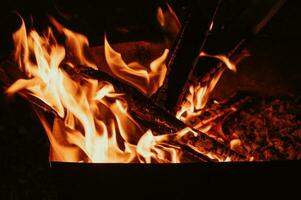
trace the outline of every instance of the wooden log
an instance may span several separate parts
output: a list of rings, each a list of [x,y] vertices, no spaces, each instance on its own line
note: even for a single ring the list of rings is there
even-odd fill
[[[175,114],[178,102],[182,102],[183,94],[184,96],[183,90],[186,86],[191,77],[198,59],[199,54],[202,49],[207,38],[208,33],[214,16],[221,1],[219,0],[210,1],[210,3],[203,4],[198,0],[191,2],[190,8],[190,12],[188,14],[179,34],[168,63],[168,69],[166,78],[163,85],[154,97],[156,104],[167,110],[168,110]],[[207,14],[208,11],[211,14]]]
[[[226,108],[221,109],[217,111],[217,113],[211,116],[206,118],[196,117],[198,119],[193,119],[190,121],[194,121],[192,127],[196,128],[194,129],[199,129],[208,125],[213,122],[218,120],[231,113],[236,112],[241,109],[243,105],[248,103],[249,102],[251,98],[248,96],[245,97],[232,104],[227,103],[226,106],[227,104]]]
[[[127,85],[120,81],[103,72],[96,70],[83,66],[78,66],[75,68],[71,68],[66,65],[63,68],[70,73],[76,73],[80,76],[100,80],[107,81],[113,84],[116,91],[127,94],[125,97],[129,105],[129,112],[145,126],[150,127],[157,133],[162,134],[170,134],[175,133],[188,127],[186,124],[179,120],[168,112],[156,105],[149,99],[142,95],[139,91],[132,87]],[[209,153],[216,154],[220,160],[224,160],[228,157],[233,160],[245,160],[244,156],[240,155],[233,151],[226,148],[220,143],[211,138],[207,135],[199,131],[189,127],[191,130],[189,134],[191,138],[194,133],[198,133],[198,138],[206,141],[210,144],[210,148],[202,149],[202,154]],[[74,72],[71,70],[75,70]]]

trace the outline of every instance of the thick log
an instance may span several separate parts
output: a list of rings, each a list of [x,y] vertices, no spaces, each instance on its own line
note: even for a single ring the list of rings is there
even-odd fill
[[[204,45],[207,38],[208,33],[214,16],[221,1],[219,0],[210,1],[210,3],[203,4],[200,0],[191,1],[190,10],[182,27],[169,59],[167,75],[163,85],[154,97],[156,104],[167,110],[171,111],[172,113],[176,112],[177,103],[180,102],[183,96],[183,90],[186,86],[192,75],[196,65],[198,58],[198,56]]]

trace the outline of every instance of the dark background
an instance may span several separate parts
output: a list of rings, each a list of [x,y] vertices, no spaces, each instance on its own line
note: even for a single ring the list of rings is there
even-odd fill
[[[148,40],[155,41],[161,36],[157,26],[153,21],[155,8],[162,1],[122,1],[110,0],[105,3],[87,0],[83,1],[70,1],[48,0],[44,1],[32,0],[13,0],[6,2],[1,2],[0,15],[0,60],[6,59],[12,50],[11,33],[18,28],[18,20],[12,11],[18,11],[24,18],[29,26],[33,25],[39,30],[43,29],[47,23],[47,15],[53,15],[60,21],[68,25],[71,29],[85,33],[91,41],[92,45],[101,45],[104,31],[111,33],[112,41]],[[0,191],[0,199],[57,199],[57,193],[56,184],[50,171],[48,159],[48,142],[41,125],[32,110],[31,106],[19,97],[7,98],[1,88],[0,93]],[[301,76],[300,61],[301,34],[300,27],[301,12],[300,1],[288,2],[263,31],[248,46],[252,56],[246,59],[239,65],[237,74],[227,72],[216,89],[215,96],[220,97],[225,97],[237,90],[254,90],[260,93],[269,95],[282,94],[300,94],[301,88],[300,80]],[[222,13],[225,17],[220,18],[230,24],[238,12],[246,6],[247,1],[229,0]],[[172,1],[171,3],[180,16],[185,12],[186,1]],[[119,32],[121,27],[129,28],[129,32]],[[64,11],[63,16],[60,10]]]

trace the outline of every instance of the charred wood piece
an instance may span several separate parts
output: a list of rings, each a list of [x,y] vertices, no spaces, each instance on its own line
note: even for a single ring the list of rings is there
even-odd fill
[[[183,90],[188,83],[188,81],[192,75],[196,65],[200,51],[201,51],[205,43],[213,18],[215,15],[221,1],[222,0],[216,0],[212,1],[206,6],[200,3],[202,2],[198,0],[196,1],[192,1],[190,8],[191,9],[182,27],[169,59],[168,64],[168,69],[166,78],[163,85],[159,90],[154,98],[155,98],[156,104],[165,109],[174,113],[176,112],[177,103],[180,102],[183,96]]]

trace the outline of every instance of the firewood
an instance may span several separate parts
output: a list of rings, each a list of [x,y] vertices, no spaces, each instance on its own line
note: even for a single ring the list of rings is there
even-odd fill
[[[163,85],[154,97],[152,97],[156,99],[156,103],[162,107],[174,113],[176,112],[178,102],[182,102],[183,95],[186,87],[190,80],[196,64],[198,59],[199,54],[202,49],[207,38],[208,33],[214,17],[221,1],[215,0],[211,1],[208,7],[206,5],[206,12],[209,12],[211,14],[204,14],[204,5],[199,1],[192,1],[190,8],[191,9],[184,24],[183,24],[172,52],[168,64],[168,70],[166,78]]]
[[[129,105],[129,112],[142,123],[145,127],[151,127],[156,133],[163,134],[170,134],[175,133],[183,129],[188,127],[185,123],[179,120],[168,112],[156,105],[149,99],[141,94],[138,90],[120,81],[101,71],[92,69],[88,67],[82,66],[78,66],[75,68],[71,68],[67,66],[69,65],[64,65],[63,68],[70,73],[75,73],[86,78],[90,78],[100,80],[107,81],[113,84],[116,91],[127,95],[125,97]],[[191,131],[190,136],[195,132],[199,135],[199,139],[204,140],[210,143],[210,148],[206,148],[206,152],[211,152],[220,156],[221,159],[228,157],[232,158],[234,160],[241,160],[246,159],[242,156],[233,151],[226,148],[220,143],[211,138],[205,134],[201,132],[190,127]]]
[[[190,123],[192,123],[192,127],[199,129],[203,127],[208,125],[214,121],[218,120],[218,119],[222,118],[231,113],[233,113],[241,109],[243,105],[249,102],[251,98],[252,97],[247,96],[243,98],[232,104],[225,104],[227,105],[226,108],[224,108],[217,110],[215,114],[208,117],[199,116],[194,119],[190,120]]]

